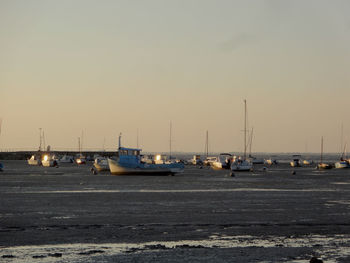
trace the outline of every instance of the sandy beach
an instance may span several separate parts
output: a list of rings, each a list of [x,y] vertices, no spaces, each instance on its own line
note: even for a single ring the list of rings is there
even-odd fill
[[[206,167],[187,166],[184,173],[176,176],[111,176],[108,172],[94,175],[90,172],[91,165],[81,166],[70,164],[62,165],[58,168],[30,167],[23,161],[4,161],[5,171],[0,174],[0,255],[2,262],[165,262],[309,262],[313,255],[327,262],[350,262],[350,225],[349,221],[350,189],[350,169],[337,169],[318,171],[312,166],[293,169],[286,164],[268,167],[265,171],[258,165],[253,172],[237,173],[231,178],[227,170],[216,171]]]

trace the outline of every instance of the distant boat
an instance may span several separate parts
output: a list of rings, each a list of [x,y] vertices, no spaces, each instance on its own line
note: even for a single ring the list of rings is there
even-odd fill
[[[216,159],[215,161],[214,161],[210,164],[213,169],[229,169],[231,164],[232,159],[232,155],[228,153],[221,153]]]
[[[253,156],[252,153],[253,136],[253,131],[254,131],[252,127],[250,134],[249,135],[249,151],[248,160],[253,164],[264,164],[264,160]]]
[[[119,156],[118,161],[108,158],[109,167],[111,174],[116,175],[172,175],[183,172],[185,166],[181,163],[170,163],[156,164],[152,164],[141,162],[141,154],[140,156],[141,149],[129,148],[121,147],[121,136],[119,136],[119,146],[118,150]]]
[[[268,159],[266,159],[264,163],[270,165],[276,164],[274,165],[278,164],[278,163],[277,159],[271,157]]]
[[[290,162],[290,166],[295,167],[299,167],[303,166],[301,164],[301,155],[293,155],[292,157],[292,161]]]
[[[304,159],[302,163],[304,164],[302,165],[312,165],[314,163],[313,160],[306,159],[305,160]]]
[[[244,154],[243,158],[238,158],[232,161],[234,162],[231,163],[231,167],[230,167],[232,171],[250,171],[254,168],[253,167],[252,163],[247,160],[246,161],[247,143],[246,139],[247,135],[247,109],[246,100],[244,100]]]
[[[80,137],[78,137],[78,148],[79,154],[75,159],[76,164],[81,165],[86,164],[86,158],[82,153],[82,143]],[[83,135],[82,136],[83,138]]]
[[[74,158],[71,156],[65,154],[65,155],[62,156],[59,160],[60,163],[72,163],[74,162]]]
[[[323,135],[321,138],[321,149],[320,162],[317,166],[318,169],[330,169],[333,167],[329,164],[323,163]]]
[[[107,158],[101,157],[96,157],[94,161],[93,165],[96,169],[96,170],[100,172],[101,171],[108,171],[109,169],[108,161]]]
[[[348,160],[342,160],[334,163],[335,167],[336,168],[338,169],[343,168],[350,168],[350,164]]]
[[[350,162],[348,158],[347,160],[346,153],[346,144],[345,142],[344,151],[343,149],[342,154],[340,158],[340,161],[334,163],[335,167],[336,168],[338,169],[343,168],[350,168]]]
[[[41,161],[42,165],[42,166],[47,167],[53,167],[58,166],[58,160],[55,155],[50,153],[45,153],[47,154],[44,154]]]
[[[75,159],[76,164],[81,165],[86,164],[86,160],[85,155],[84,157],[81,153],[80,155],[78,155]]]
[[[203,161],[201,160],[201,156],[199,155],[194,155],[193,158],[188,161],[189,164],[196,165],[203,165]]]
[[[41,153],[35,153],[37,154],[33,154],[31,157],[31,158],[28,159],[27,162],[29,165],[38,166],[42,164],[41,161]]]
[[[203,165],[209,166],[213,165],[211,164],[217,160],[217,157],[208,157],[210,156],[206,157],[207,158],[203,161]]]

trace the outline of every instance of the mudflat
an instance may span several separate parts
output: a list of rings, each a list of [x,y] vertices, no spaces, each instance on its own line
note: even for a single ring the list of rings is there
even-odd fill
[[[112,262],[307,262],[314,256],[326,262],[350,262],[350,169],[335,169],[320,171],[311,166],[291,169],[286,163],[269,167],[257,166],[253,172],[236,172],[232,178],[228,170],[213,170],[207,167],[186,166],[185,173],[173,176],[112,176],[107,172],[94,175],[90,172],[91,165],[77,166],[73,164],[65,164],[55,168],[28,166],[25,161],[3,161],[5,168],[0,175],[0,257],[3,262]]]

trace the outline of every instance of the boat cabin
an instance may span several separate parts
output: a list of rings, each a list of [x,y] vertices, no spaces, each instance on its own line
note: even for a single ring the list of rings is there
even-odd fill
[[[122,163],[140,163],[141,161],[141,157],[140,155],[141,149],[131,148],[119,147],[119,162]]]

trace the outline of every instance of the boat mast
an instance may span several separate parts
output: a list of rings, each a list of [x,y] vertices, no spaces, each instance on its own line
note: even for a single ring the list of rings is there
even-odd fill
[[[80,137],[78,137],[78,150],[81,155],[81,148]]]
[[[169,147],[170,151],[169,155],[169,159],[171,159],[172,149],[172,123],[170,120],[170,132]]]
[[[322,165],[323,159],[323,135],[321,138],[321,151],[320,162]]]
[[[139,130],[137,127],[137,139],[136,137],[137,150],[139,147]]]
[[[246,116],[247,112],[246,100],[244,100],[244,115],[245,113],[244,118],[244,160],[246,159],[247,145],[246,141],[247,137],[246,139],[247,135],[246,137],[247,133],[246,135],[247,131],[246,127],[247,125],[247,120]]]
[[[252,147],[253,133],[253,128],[252,126],[251,132],[249,138],[249,157],[253,156],[251,155],[252,153]]]
[[[208,129],[206,132],[206,144],[205,145],[206,157],[208,157],[209,148],[208,135]]]
[[[343,150],[343,121],[341,124],[341,133],[340,148],[341,153]]]
[[[40,134],[42,134],[41,130],[42,132],[42,128],[39,128],[39,151],[41,151],[42,143],[42,135]]]
[[[45,136],[44,131],[42,131],[42,136],[43,140],[42,138],[43,142],[43,147],[44,151],[46,151],[46,147]]]

